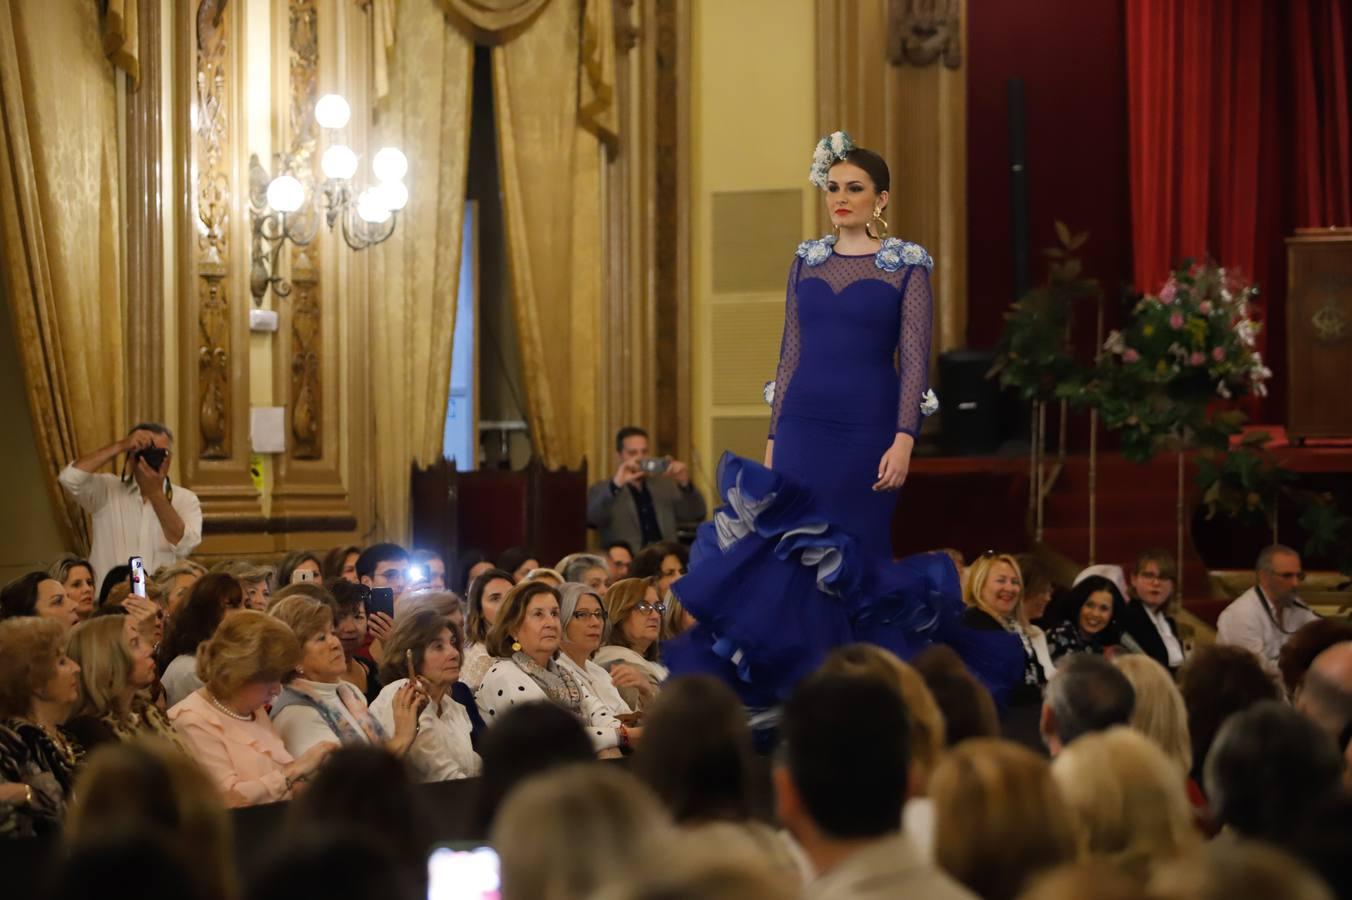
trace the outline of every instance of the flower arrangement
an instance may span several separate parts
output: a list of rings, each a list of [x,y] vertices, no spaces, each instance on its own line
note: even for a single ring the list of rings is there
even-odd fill
[[[1085,388],[1088,400],[1098,408],[1106,426],[1121,433],[1124,455],[1137,460],[1147,460],[1166,445],[1224,446],[1229,436],[1237,432],[1245,417],[1236,409],[1215,409],[1216,401],[1227,401],[1249,394],[1266,396],[1266,384],[1271,375],[1255,345],[1260,326],[1252,316],[1252,301],[1258,290],[1235,273],[1213,263],[1186,263],[1174,272],[1157,293],[1144,296],[1134,307],[1127,328],[1109,334]]]
[[[845,157],[855,146],[849,134],[843,131],[836,131],[819,140],[814,151],[808,180],[818,188],[824,190],[827,184],[827,177],[831,166]]]

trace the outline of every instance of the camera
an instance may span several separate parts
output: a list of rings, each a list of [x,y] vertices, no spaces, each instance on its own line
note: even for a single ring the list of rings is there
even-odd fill
[[[163,464],[168,452],[166,448],[151,446],[140,449],[134,453],[134,457],[145,461],[148,466],[157,472]]]
[[[671,457],[644,458],[640,463],[640,468],[645,474],[656,475],[665,473],[668,469],[671,462]]]

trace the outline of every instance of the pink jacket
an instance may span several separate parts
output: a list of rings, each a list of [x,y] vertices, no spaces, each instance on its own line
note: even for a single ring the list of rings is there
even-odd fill
[[[290,797],[283,768],[293,760],[263,709],[255,711],[253,720],[247,722],[231,718],[213,706],[199,688],[169,710],[169,717],[190,753],[216,783],[230,807],[250,806],[283,800]]]

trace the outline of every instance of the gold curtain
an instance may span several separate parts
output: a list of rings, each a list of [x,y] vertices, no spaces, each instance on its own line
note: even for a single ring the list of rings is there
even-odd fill
[[[438,0],[448,19],[473,41],[480,44],[497,45],[510,41],[531,25],[550,0]]]
[[[369,321],[371,372],[371,404],[374,413],[375,501],[378,532],[390,540],[405,542],[410,533],[409,481],[411,464],[428,465],[441,455],[447,402],[461,251],[472,88],[473,43],[447,22],[437,0],[401,0],[395,25],[395,46],[389,70],[389,94],[376,106],[376,145],[400,145],[410,160],[409,180],[410,200],[391,239],[372,249]]]
[[[113,64],[126,72],[135,86],[139,81],[138,0],[106,0],[103,27],[103,46],[105,54]]]
[[[89,536],[85,522],[61,492],[55,477],[68,461],[114,440],[124,430],[120,241],[123,228],[119,207],[115,74],[106,59],[97,6],[92,3],[53,3],[48,0],[12,0],[0,6],[0,178],[0,244],[3,248],[3,270],[38,448],[59,524],[73,546],[87,551]]]

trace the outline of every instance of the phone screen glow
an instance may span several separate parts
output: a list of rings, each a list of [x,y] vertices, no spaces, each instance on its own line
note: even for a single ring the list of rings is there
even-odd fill
[[[428,900],[498,900],[500,896],[500,867],[497,852],[490,847],[483,846],[468,850],[459,850],[449,847],[437,847],[428,857]]]

